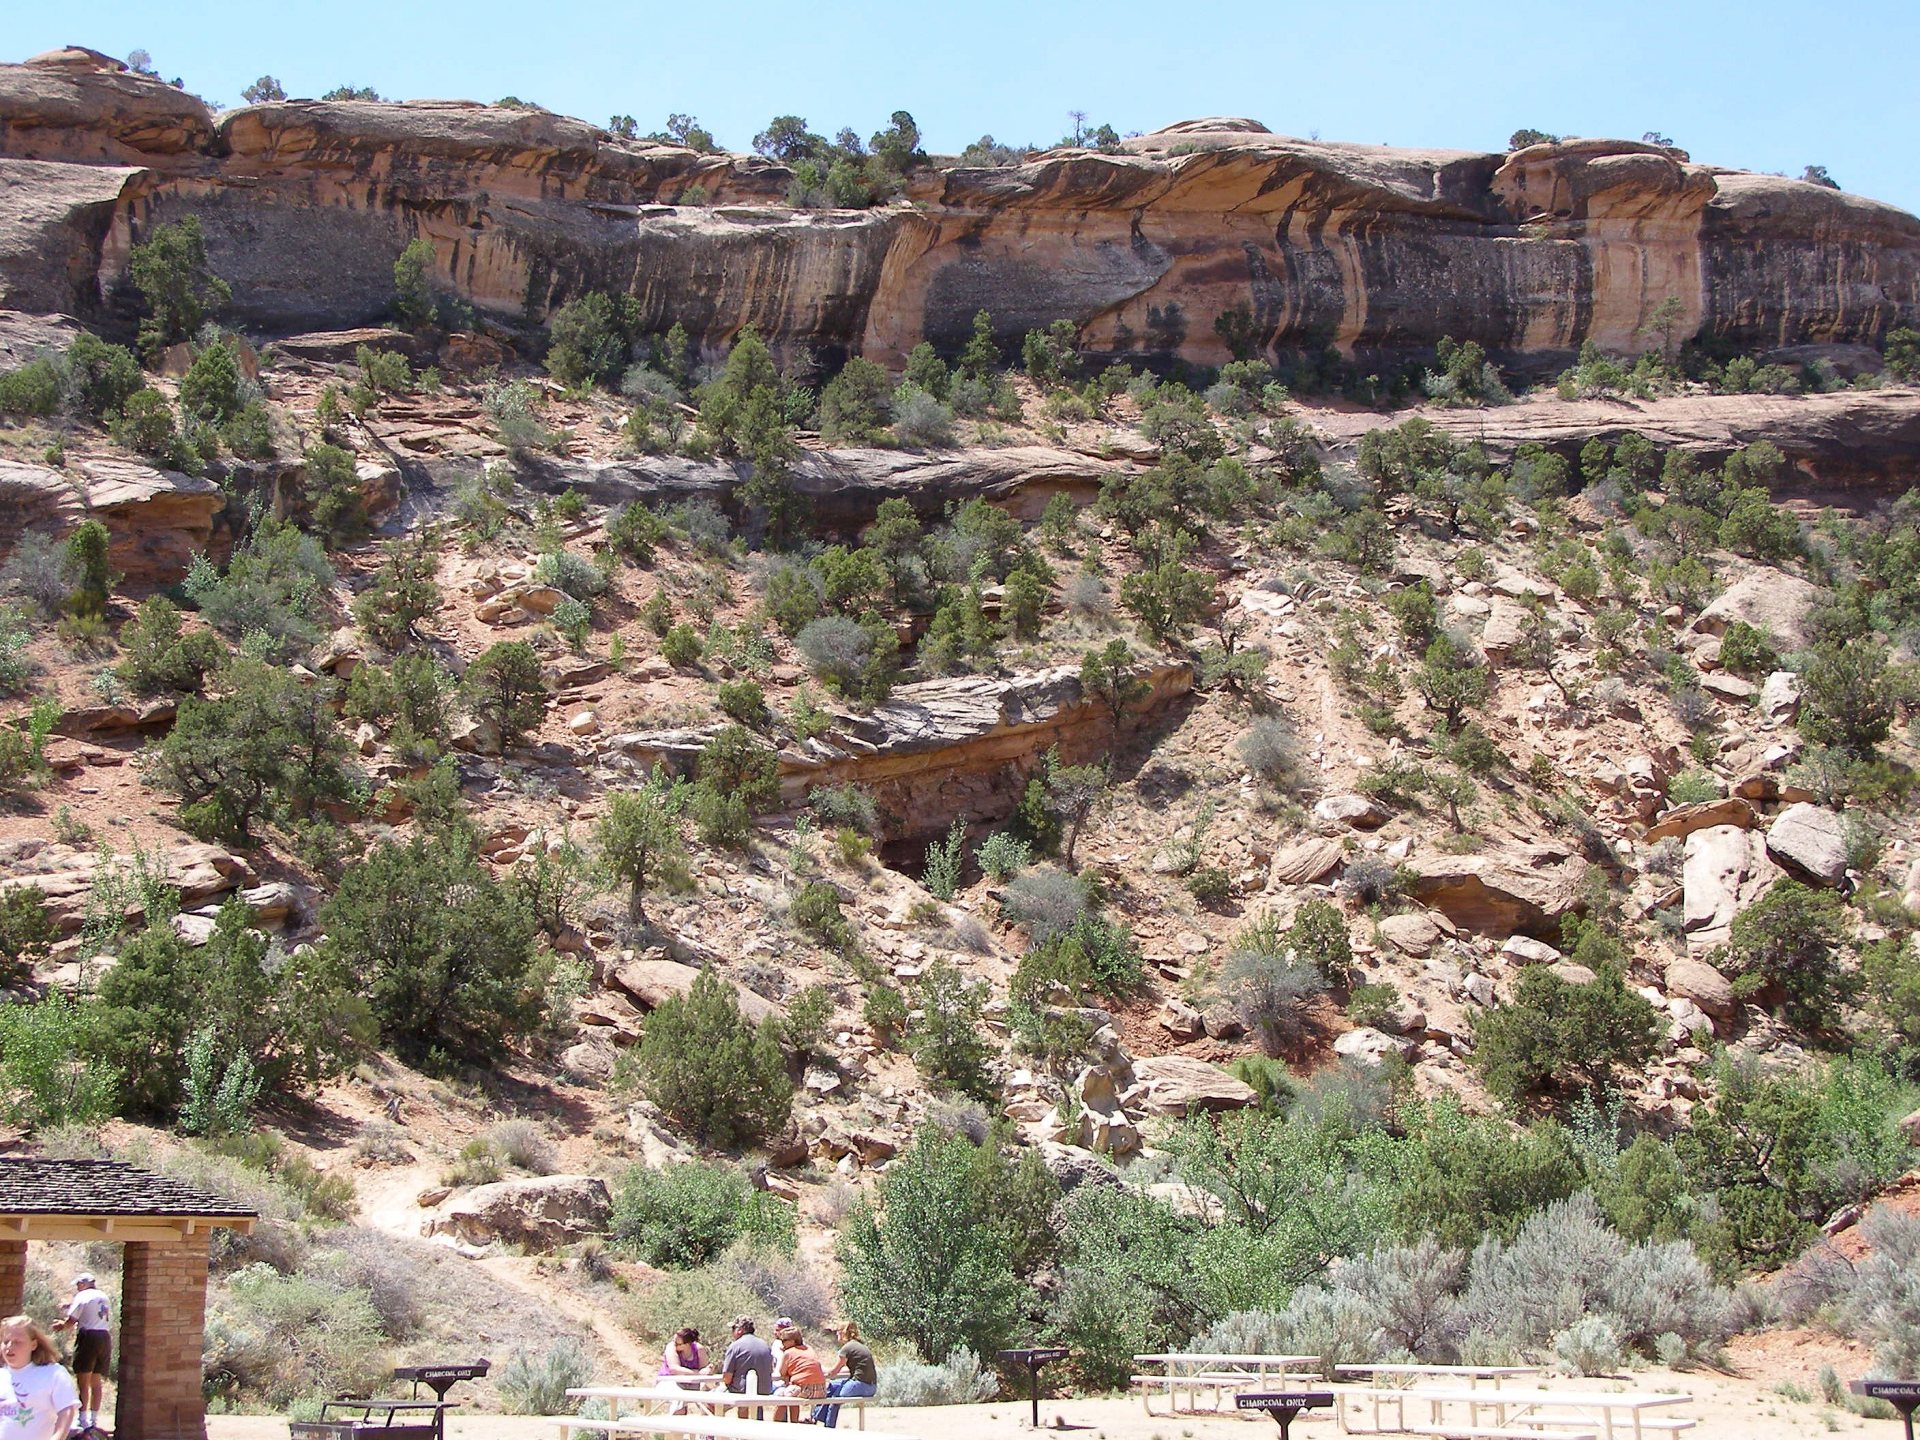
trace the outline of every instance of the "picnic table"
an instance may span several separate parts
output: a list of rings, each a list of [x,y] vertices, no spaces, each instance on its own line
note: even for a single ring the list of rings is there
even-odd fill
[[[1227,1409],[1227,1399],[1244,1391],[1272,1391],[1303,1387],[1324,1379],[1317,1369],[1321,1362],[1317,1355],[1284,1355],[1174,1352],[1134,1355],[1136,1365],[1163,1367],[1160,1374],[1135,1373],[1130,1381],[1141,1390],[1146,1413],[1153,1416],[1152,1399],[1161,1392],[1167,1396],[1171,1413],[1179,1409],[1180,1394],[1186,1392],[1188,1409],[1200,1409],[1202,1391],[1211,1392],[1213,1410]]]
[[[1373,1428],[1349,1427],[1342,1409],[1341,1424],[1349,1434],[1396,1434],[1447,1437],[1451,1440],[1540,1440],[1544,1434],[1560,1440],[1647,1440],[1648,1436],[1669,1437],[1696,1424],[1688,1418],[1650,1417],[1647,1412],[1692,1403],[1691,1395],[1647,1392],[1564,1391],[1541,1389],[1484,1389],[1411,1386],[1404,1388],[1363,1387],[1355,1393],[1373,1404]],[[1422,1405],[1427,1413],[1409,1418],[1408,1411]]]
[[[1336,1377],[1361,1376],[1371,1377],[1376,1387],[1385,1388],[1382,1380],[1389,1384],[1403,1381],[1408,1384],[1420,1383],[1424,1378],[1436,1381],[1455,1379],[1467,1381],[1469,1388],[1478,1388],[1480,1381],[1486,1381],[1497,1390],[1503,1380],[1544,1374],[1542,1367],[1533,1366],[1455,1365],[1396,1363],[1339,1364],[1333,1367]]]
[[[655,1386],[593,1386],[570,1389],[565,1393],[570,1399],[607,1401],[614,1421],[630,1418],[622,1415],[622,1405],[637,1405],[636,1414],[642,1417],[663,1414],[688,1407],[699,1407],[703,1413],[738,1412],[769,1410],[774,1420],[786,1420],[787,1413],[832,1404],[856,1409],[858,1429],[866,1429],[865,1410],[868,1401],[862,1397],[817,1399],[779,1396],[768,1393],[736,1393],[717,1388],[722,1381],[718,1374],[658,1376]]]
[[[697,1415],[633,1415],[616,1420],[596,1420],[577,1417],[548,1417],[551,1422],[561,1427],[562,1440],[570,1440],[577,1431],[606,1437],[610,1440],[637,1440],[641,1437],[691,1437],[709,1440],[792,1440],[797,1432],[787,1423],[708,1414]],[[867,1440],[918,1440],[913,1436],[868,1431]],[[763,1396],[758,1398],[764,1403],[770,1398]]]

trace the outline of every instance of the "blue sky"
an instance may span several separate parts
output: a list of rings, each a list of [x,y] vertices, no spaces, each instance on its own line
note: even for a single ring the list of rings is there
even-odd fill
[[[1481,4],[1475,0],[1170,3],[974,0],[970,3],[609,3],[605,0],[463,0],[458,5],[344,0],[219,4],[198,0],[70,0],[57,6],[0,0],[7,60],[73,42],[121,55],[145,47],[163,74],[228,105],[254,77],[271,72],[296,96],[351,82],[396,98],[517,96],[597,122],[629,112],[650,130],[675,111],[694,113],[730,148],[744,149],[770,116],[794,112],[828,135],[846,123],[869,135],[898,107],[914,113],[932,150],[951,152],[988,131],[1005,143],[1054,142],[1069,128],[1073,109],[1129,132],[1206,114],[1252,116],[1283,134],[1410,146],[1497,150],[1516,127],[1633,138],[1657,129],[1705,163],[1798,175],[1805,164],[1824,164],[1845,188],[1920,211],[1920,174],[1909,142],[1920,127],[1920,89],[1910,78],[1920,39],[1920,3],[1848,0],[1823,14],[1803,0]]]

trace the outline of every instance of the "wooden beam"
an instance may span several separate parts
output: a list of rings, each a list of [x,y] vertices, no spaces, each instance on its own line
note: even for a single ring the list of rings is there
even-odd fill
[[[215,1228],[230,1228],[244,1234],[253,1232],[255,1219],[247,1216],[87,1215],[10,1215],[0,1212],[0,1238],[24,1238],[41,1241],[99,1241],[103,1239],[125,1243],[173,1241],[206,1235]]]

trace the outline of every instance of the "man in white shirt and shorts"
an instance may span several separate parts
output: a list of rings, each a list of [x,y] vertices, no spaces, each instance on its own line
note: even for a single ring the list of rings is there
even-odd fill
[[[111,1367],[110,1301],[106,1294],[97,1288],[95,1275],[83,1271],[74,1278],[75,1292],[55,1330],[74,1328],[76,1333],[72,1367],[79,1395],[80,1409],[76,1424],[77,1431],[82,1434],[97,1427],[103,1410],[105,1378]]]

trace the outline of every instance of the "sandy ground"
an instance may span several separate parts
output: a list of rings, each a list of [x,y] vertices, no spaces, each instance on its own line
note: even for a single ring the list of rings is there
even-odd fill
[[[1903,1432],[1898,1421],[1865,1420],[1814,1400],[1797,1400],[1776,1390],[1772,1381],[1654,1370],[1617,1382],[1580,1381],[1578,1387],[1686,1392],[1697,1398],[1693,1407],[1660,1413],[1698,1419],[1691,1440],[1784,1440],[1829,1433],[1892,1440]],[[1095,1440],[1251,1440],[1277,1432],[1265,1417],[1205,1414],[1148,1417],[1137,1400],[1107,1399],[1042,1400],[1042,1427]],[[1005,1401],[985,1405],[869,1411],[868,1430],[927,1440],[961,1440],[1030,1432],[1028,1404]],[[449,1440],[558,1440],[551,1423],[526,1417],[456,1416],[449,1425]],[[209,1419],[210,1440],[286,1440],[285,1421],[273,1416],[214,1416]],[[1309,1440],[1328,1440],[1339,1433],[1330,1417],[1298,1421],[1293,1433]],[[858,1435],[851,1413],[842,1418],[848,1433]],[[1569,1381],[1552,1381],[1549,1388],[1572,1388]]]

